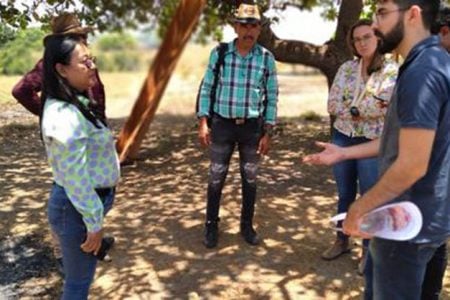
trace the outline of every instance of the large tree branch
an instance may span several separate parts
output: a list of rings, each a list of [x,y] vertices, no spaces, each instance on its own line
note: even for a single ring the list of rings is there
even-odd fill
[[[263,26],[261,34],[258,41],[261,45],[270,50],[274,55],[277,61],[288,63],[300,63],[312,67],[319,68],[320,62],[325,54],[327,46],[328,45],[318,46],[303,41],[285,40],[280,39],[272,30],[268,21]],[[301,62],[298,61],[301,57]]]
[[[272,52],[277,60],[283,62],[301,64],[319,69],[327,78],[328,84],[330,86],[339,67],[344,61],[352,57],[351,53],[347,46],[346,39],[347,33],[353,23],[357,21],[361,13],[363,6],[363,0],[342,0],[339,12],[338,21],[336,27],[336,33],[333,39],[320,46],[314,45],[303,41],[283,40],[277,37],[271,28],[269,22],[265,22],[259,39],[259,43]]]

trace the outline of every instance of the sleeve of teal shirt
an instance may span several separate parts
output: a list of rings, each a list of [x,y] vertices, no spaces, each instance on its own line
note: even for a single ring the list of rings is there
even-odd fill
[[[275,125],[276,121],[277,113],[278,87],[277,76],[275,60],[272,54],[268,60],[268,73],[266,85],[267,97],[267,104],[265,118],[265,123],[272,124],[270,125]]]
[[[205,74],[200,88],[199,103],[199,109],[197,113],[197,117],[205,117],[205,116],[209,117],[210,101],[210,95],[214,79],[213,69],[216,63],[218,56],[217,47],[211,52],[207,69]]]
[[[56,180],[62,184],[68,197],[75,208],[82,216],[83,221],[87,228],[88,232],[97,232],[102,228],[103,218],[103,205],[91,182],[87,166],[87,133],[82,118],[81,113],[72,110],[63,112],[64,116],[58,115],[65,118],[65,122],[58,122],[53,129],[48,132],[52,142],[47,143],[47,149],[53,162],[57,167],[58,173],[54,175]]]

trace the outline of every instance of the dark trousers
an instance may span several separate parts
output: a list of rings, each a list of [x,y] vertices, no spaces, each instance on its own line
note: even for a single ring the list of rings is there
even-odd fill
[[[415,296],[410,296],[404,299],[439,300],[439,296],[442,289],[442,284],[447,264],[447,250],[446,243],[444,243],[437,247],[426,247],[429,245],[415,246],[416,247],[428,250],[427,248],[432,248],[432,257],[427,261],[423,276],[421,280],[420,294],[416,290],[411,293]],[[372,254],[372,249],[370,249],[365,271],[364,272],[366,282],[365,284],[364,299],[367,300],[378,299],[374,295],[374,286],[373,282],[374,278],[374,269]],[[395,277],[401,277],[398,270],[407,268],[398,266],[393,268],[398,272],[392,271]],[[393,251],[390,256],[387,252],[383,259],[390,261],[394,253]],[[417,265],[419,265],[420,259],[416,258],[411,261]],[[408,270],[407,275],[413,274],[418,270]],[[400,284],[396,284],[396,290],[401,293]],[[402,256],[406,256],[406,252],[397,250],[396,253],[402,253]],[[411,287],[404,287],[403,290],[411,290]],[[391,282],[387,277],[383,280]],[[415,284],[412,278],[411,281],[415,287]],[[408,244],[407,242],[403,242],[403,244]],[[396,298],[388,298],[391,299],[398,299]],[[415,245],[412,243],[411,247]],[[398,244],[402,244],[399,241]],[[396,262],[398,261],[394,258]]]
[[[438,248],[437,248],[433,256],[429,262],[428,262],[422,287],[422,293],[421,300],[438,300],[440,293],[442,289],[443,280],[445,273],[447,265],[447,244],[445,243]]]
[[[226,119],[216,115],[212,117],[211,129],[210,164],[207,194],[207,210],[206,215],[207,221],[217,221],[219,213],[220,202],[222,191],[229,167],[229,163],[235,147],[237,145],[239,153],[241,181],[242,187],[242,196],[241,223],[251,223],[254,215],[254,209],[257,187],[256,180],[258,168],[259,156],[257,153],[259,142],[262,135],[262,119],[246,119],[244,124],[236,124],[236,121],[232,119]]]

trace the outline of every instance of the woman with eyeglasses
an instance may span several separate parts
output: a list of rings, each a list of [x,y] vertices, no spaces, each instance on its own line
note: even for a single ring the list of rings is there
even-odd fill
[[[86,45],[79,36],[65,35],[50,35],[45,38],[44,66],[42,98],[43,109],[40,118],[41,132],[54,180],[48,205],[48,217],[50,225],[57,235],[61,244],[65,279],[62,299],[86,299],[95,273],[97,258],[102,246],[102,227],[104,215],[111,208],[114,198],[114,188],[120,177],[119,165],[112,134],[101,115],[89,107],[90,100],[87,91],[95,83],[95,63]]]
[[[332,143],[343,147],[362,143],[379,138],[382,132],[386,108],[392,93],[398,71],[398,67],[396,63],[383,57],[377,50],[379,41],[373,29],[371,20],[363,19],[356,22],[349,31],[347,41],[349,47],[356,58],[346,62],[341,66],[336,75],[329,93],[328,104],[328,112],[334,120],[332,131]],[[338,194],[337,212],[342,213],[347,211],[351,204],[355,201],[359,186],[359,193],[363,194],[375,183],[378,175],[377,162],[376,157],[367,159],[349,160],[338,163],[332,167],[337,186]],[[321,255],[324,260],[332,260],[350,251],[349,237],[338,230],[334,244]],[[366,258],[368,240],[364,240],[363,245],[363,252],[357,271],[362,274]]]

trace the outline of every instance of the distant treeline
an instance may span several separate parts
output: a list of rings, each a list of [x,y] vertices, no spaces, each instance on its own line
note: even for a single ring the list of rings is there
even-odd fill
[[[126,33],[107,33],[94,38],[90,46],[93,55],[97,57],[97,66],[100,71],[110,72],[133,71],[148,67],[150,58],[149,51],[139,46],[139,42],[133,35]],[[0,41],[0,74],[5,75],[20,75],[24,74],[33,68],[36,63],[43,55],[43,46],[42,41],[46,33],[37,28],[33,28],[14,32],[10,31],[5,33],[5,29],[2,25],[0,31],[4,31],[0,35],[2,38]]]

